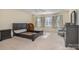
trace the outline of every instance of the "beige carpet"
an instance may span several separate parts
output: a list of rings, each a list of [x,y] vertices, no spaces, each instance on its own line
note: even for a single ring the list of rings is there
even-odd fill
[[[0,42],[0,50],[74,50],[74,48],[67,48],[65,47],[65,43],[63,37],[58,36],[57,33],[53,32],[51,33],[47,32],[49,33],[44,33],[44,35],[39,37],[33,42],[31,40],[23,38],[18,37],[14,37],[10,39],[4,40]]]

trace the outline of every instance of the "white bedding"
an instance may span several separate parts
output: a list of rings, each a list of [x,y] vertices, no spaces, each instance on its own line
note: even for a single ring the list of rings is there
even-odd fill
[[[15,33],[19,33],[26,32],[28,30],[26,29],[21,29],[19,30],[14,30]]]
[[[37,33],[29,32],[25,32],[27,33],[21,33],[27,35],[32,35]]]

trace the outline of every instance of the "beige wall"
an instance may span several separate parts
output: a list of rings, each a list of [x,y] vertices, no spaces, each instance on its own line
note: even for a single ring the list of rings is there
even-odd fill
[[[69,10],[67,11],[60,12],[55,14],[56,16],[59,15],[63,15],[63,25],[65,25],[65,23],[69,23],[70,21],[70,17]]]
[[[76,12],[76,25],[79,25],[79,9],[77,9]]]
[[[12,23],[27,23],[32,22],[32,14],[27,12],[24,12],[20,10],[0,10],[0,29],[11,29],[12,27]]]
[[[65,23],[69,23],[71,21],[70,18],[70,11],[68,9],[67,11],[63,11],[53,14],[41,15],[37,15],[37,16],[43,16],[41,17],[46,16],[56,16],[63,15],[63,25],[64,27]],[[36,15],[34,16],[32,17],[35,17]]]

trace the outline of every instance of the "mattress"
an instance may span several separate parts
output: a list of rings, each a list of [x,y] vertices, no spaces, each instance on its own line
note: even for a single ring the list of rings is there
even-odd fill
[[[28,32],[24,32],[26,33],[22,33],[20,34],[29,35],[33,35],[38,33]]]

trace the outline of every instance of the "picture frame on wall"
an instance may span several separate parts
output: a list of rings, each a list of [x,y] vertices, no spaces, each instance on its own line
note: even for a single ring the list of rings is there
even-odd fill
[[[72,11],[71,16],[71,24],[77,25],[76,24],[76,11]]]

